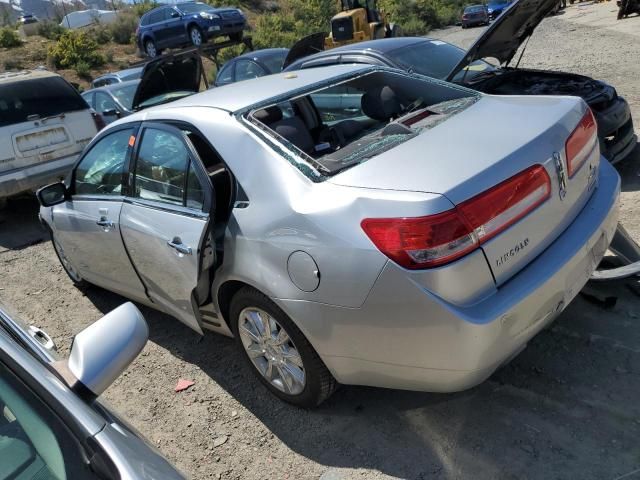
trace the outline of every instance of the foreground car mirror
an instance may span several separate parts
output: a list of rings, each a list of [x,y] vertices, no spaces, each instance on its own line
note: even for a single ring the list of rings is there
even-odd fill
[[[48,207],[56,205],[61,203],[65,201],[67,197],[67,190],[65,185],[61,182],[53,184],[44,187],[40,189],[35,193],[41,206]]]
[[[115,309],[76,335],[73,342],[67,365],[67,372],[73,376],[70,383],[68,376],[63,374],[67,383],[82,394],[88,389],[90,394],[98,396],[122,374],[138,355],[146,344],[149,332],[147,324],[141,313],[132,303],[128,302]],[[82,386],[77,385],[78,381]]]

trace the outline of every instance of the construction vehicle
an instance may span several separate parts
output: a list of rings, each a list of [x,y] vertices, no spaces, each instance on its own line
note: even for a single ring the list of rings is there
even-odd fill
[[[396,24],[387,22],[384,14],[377,8],[375,0],[341,0],[341,11],[331,19],[331,33],[325,39],[325,50],[363,41],[389,37],[401,36],[400,28]]]

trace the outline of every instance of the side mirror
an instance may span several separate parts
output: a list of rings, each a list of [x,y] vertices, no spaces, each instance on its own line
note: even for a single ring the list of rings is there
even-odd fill
[[[61,203],[65,201],[67,197],[67,190],[65,185],[62,182],[51,184],[40,189],[35,193],[41,206],[46,207],[54,206]]]
[[[174,11],[172,11],[170,15],[172,19],[173,18],[180,18],[181,16],[182,15],[178,12]]]
[[[121,114],[122,113],[118,110],[114,108],[110,109],[108,109],[100,113],[104,116],[116,116],[119,118]]]
[[[98,396],[122,374],[138,355],[146,344],[149,333],[147,323],[139,310],[132,303],[127,302],[109,313],[91,325],[75,336],[68,361],[68,369],[75,379],[81,384],[80,391],[88,389],[91,394]]]

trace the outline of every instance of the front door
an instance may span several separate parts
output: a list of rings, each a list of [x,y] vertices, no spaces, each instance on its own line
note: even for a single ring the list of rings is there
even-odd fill
[[[123,181],[127,166],[127,158],[131,152],[130,141],[135,132],[134,127],[128,126],[112,132],[98,140],[95,144],[84,156],[74,170],[71,188],[72,195],[70,200],[53,208],[54,241],[58,242],[66,257],[80,276],[90,282],[134,299],[145,299],[144,288],[131,264],[124,247],[121,236],[120,215],[124,198],[122,194]]]
[[[139,275],[147,288],[148,296],[164,310],[195,330],[202,334],[198,305],[199,301],[195,292],[205,274],[202,259],[209,233],[212,189],[190,142],[179,129],[161,124],[149,124],[143,131],[137,147],[137,158],[134,165],[133,187],[122,208],[121,221],[123,240]]]

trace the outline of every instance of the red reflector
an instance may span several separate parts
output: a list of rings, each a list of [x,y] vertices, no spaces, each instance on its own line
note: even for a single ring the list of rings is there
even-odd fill
[[[586,161],[593,148],[597,142],[597,125],[591,109],[588,109],[578,125],[567,140],[565,145],[567,164],[568,176],[572,177]]]
[[[404,268],[413,269],[436,267],[449,263],[465,255],[518,221],[545,201],[550,195],[551,188],[549,175],[541,165],[536,165],[524,171],[448,211],[430,216],[411,218],[366,219],[361,222],[362,229],[381,252]]]

